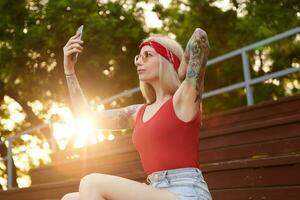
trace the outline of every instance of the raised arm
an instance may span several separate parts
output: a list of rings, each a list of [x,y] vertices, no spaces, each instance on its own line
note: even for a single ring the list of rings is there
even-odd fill
[[[76,116],[88,117],[92,119],[96,123],[97,127],[105,129],[131,129],[134,127],[135,119],[135,115],[137,111],[141,104],[138,104],[125,107],[116,109],[105,110],[101,111],[94,111],[90,109],[87,101],[81,89],[78,81],[75,74],[71,75],[67,75],[66,77],[70,96],[72,104],[73,109],[72,109]]]
[[[206,66],[209,50],[209,45],[207,36],[205,31],[199,28],[197,28],[189,40],[186,47],[185,51],[186,71],[186,75],[184,80],[176,92],[176,97],[178,100],[179,107],[187,113],[188,117],[186,118],[191,118],[197,113],[199,109],[199,105],[202,101],[202,95],[204,87],[205,66]]]
[[[73,73],[69,75],[66,75],[67,85],[68,85],[69,93],[72,105],[72,110],[76,117],[83,116],[89,116],[89,106],[87,101],[83,93],[76,76],[75,73]]]
[[[133,128],[135,120],[135,116],[136,112],[140,105],[134,105],[122,108],[116,109],[106,110],[98,112],[91,110],[79,84],[78,80],[75,74],[74,66],[78,59],[74,55],[74,53],[80,53],[83,48],[81,45],[83,43],[78,37],[80,36],[77,34],[71,38],[65,46],[63,50],[64,50],[64,69],[66,76],[67,83],[72,104],[72,110],[76,117],[79,118],[83,117],[83,118],[87,117],[94,121],[99,128],[108,129],[129,129]]]
[[[197,28],[190,39],[187,45],[186,53],[189,58],[187,61],[188,63],[185,80],[189,86],[190,86],[192,91],[189,91],[194,97],[195,95],[194,102],[202,102],[202,95],[204,87],[205,66],[206,66],[209,50],[209,45],[207,37],[206,32],[199,28]]]
[[[130,129],[134,128],[135,122],[136,114],[138,110],[142,104],[134,104],[136,105],[131,105],[126,107],[101,111],[94,113],[94,117],[96,120],[98,126],[102,128],[111,129]]]

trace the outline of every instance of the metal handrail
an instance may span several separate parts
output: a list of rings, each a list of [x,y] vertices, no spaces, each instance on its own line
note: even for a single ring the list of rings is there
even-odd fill
[[[244,82],[242,82],[213,90],[203,94],[203,98],[206,98],[227,92],[244,87],[246,88],[247,101],[247,105],[253,105],[254,103],[253,98],[253,94],[252,90],[250,86],[257,83],[262,82],[271,78],[275,78],[279,77],[300,71],[300,68],[294,68],[292,67],[285,70],[278,71],[274,73],[268,73],[255,79],[251,79],[249,63],[248,56],[247,52],[255,49],[262,46],[284,39],[288,37],[296,34],[300,32],[300,27],[298,27],[274,36],[244,47],[213,59],[208,61],[207,66],[218,63],[236,56],[241,55],[242,59],[244,78]]]
[[[15,135],[10,136],[3,141],[0,141],[0,145],[5,145],[6,140],[8,142],[7,151],[7,155],[4,157],[0,158],[0,161],[6,161],[7,159],[7,166],[8,184],[8,189],[11,189],[12,187],[13,173],[13,156],[18,155],[22,153],[24,153],[24,151],[19,152],[14,154],[12,152],[12,142],[21,136],[26,134],[30,134],[35,131],[48,127],[52,128],[52,123],[50,122],[51,123],[41,124],[36,126],[28,129],[24,131],[16,133]],[[55,146],[53,134],[51,135],[51,149],[55,149],[54,144]]]
[[[239,55],[242,57],[243,70],[244,76],[245,81],[220,88],[207,92],[203,93],[203,99],[227,92],[237,89],[245,87],[247,96],[247,105],[254,105],[252,90],[250,86],[257,83],[262,82],[271,78],[275,78],[279,77],[293,73],[299,72],[300,68],[295,68],[293,67],[283,70],[272,73],[268,73],[262,76],[252,79],[251,80],[250,70],[247,52],[253,50],[257,48],[286,38],[295,34],[300,33],[300,26],[295,28],[287,31],[266,39],[260,41],[225,54],[212,59],[208,61],[206,67],[223,61]],[[109,98],[103,100],[99,104],[103,104],[121,97],[127,96],[133,93],[140,91],[140,87],[135,87],[126,92],[122,92]]]
[[[272,78],[275,78],[298,72],[300,71],[300,67],[298,68],[290,67],[290,68],[271,73],[268,73],[263,76],[258,77],[252,79],[250,75],[250,70],[248,56],[247,52],[257,48],[274,42],[296,34],[300,32],[300,27],[298,27],[282,33],[266,39],[244,47],[215,58],[208,60],[206,67],[223,61],[238,55],[242,57],[243,70],[244,76],[244,81],[239,83],[234,84],[207,92],[202,95],[203,99],[234,90],[245,87],[247,96],[247,105],[254,105],[252,89],[251,85],[259,83]],[[12,154],[12,142],[16,139],[25,134],[30,134],[34,131],[44,128],[50,125],[50,128],[52,128],[52,121],[48,124],[41,124],[35,127],[29,129],[22,132],[17,133],[14,135],[9,137],[3,141],[0,141],[0,145],[5,143],[5,141],[8,141],[8,149],[7,156],[1,160],[8,160],[8,189],[12,188],[12,156],[16,155],[18,154]],[[130,95],[141,90],[138,86],[110,97],[101,101],[100,104],[104,104],[120,98],[126,96]],[[55,149],[53,134],[51,137],[51,149]]]

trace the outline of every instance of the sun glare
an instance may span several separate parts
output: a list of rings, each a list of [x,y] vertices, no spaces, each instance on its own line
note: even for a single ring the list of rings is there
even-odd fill
[[[29,175],[24,175],[26,176],[18,177],[17,180],[18,185],[20,188],[29,187],[27,186],[31,185],[31,179]]]
[[[107,136],[109,137],[107,138],[109,141],[114,140],[115,136],[111,133]]]
[[[59,123],[53,123],[53,136],[55,139],[58,145],[59,149],[65,149],[66,146],[69,139],[73,136],[73,132],[74,130],[72,125]]]
[[[80,118],[76,124],[76,140],[74,146],[75,148],[79,148],[90,143],[90,141],[97,141],[97,140],[94,134],[95,129],[94,125],[90,119],[86,118],[82,118],[81,120]]]
[[[105,137],[102,131],[100,131],[102,130],[98,131],[97,137],[100,142],[103,142],[105,139]]]
[[[25,115],[22,111],[22,108],[18,103],[8,96],[4,96],[4,104],[0,106],[2,107],[0,108],[7,110],[9,113],[9,117],[0,119],[0,124],[2,124],[5,129],[9,131],[12,131],[18,123],[20,123],[25,119]]]
[[[58,145],[61,150],[65,149],[69,141],[73,138],[74,142],[73,147],[76,148],[80,148],[86,145],[91,144],[96,144],[100,141],[101,142],[105,140],[105,136],[101,130],[97,130],[95,125],[92,119],[87,118],[73,119],[71,111],[66,107],[56,107],[56,113],[63,119],[64,123],[60,122],[53,123],[53,135]],[[104,110],[104,105],[96,105],[96,111]],[[113,139],[111,135],[108,140]]]

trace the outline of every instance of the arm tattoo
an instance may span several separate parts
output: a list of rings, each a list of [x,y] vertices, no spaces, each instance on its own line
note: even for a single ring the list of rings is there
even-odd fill
[[[73,111],[76,116],[83,115],[87,114],[89,111],[89,106],[87,101],[81,89],[78,81],[75,74],[71,74],[73,75],[67,75],[66,78],[70,96],[72,104]]]
[[[186,78],[195,88],[197,92],[197,95],[194,102],[198,101],[201,102],[202,100],[202,95],[204,88],[204,84],[205,66],[207,61],[208,53],[208,49],[209,45],[207,37],[205,32],[200,29],[201,30],[197,29],[194,33],[187,45],[190,51],[190,57],[188,62],[188,66],[186,74]]]
[[[137,110],[140,105],[138,103],[137,105],[133,105],[122,108],[117,109],[113,109],[101,111],[97,113],[97,122],[99,119],[99,124],[104,128],[116,129],[133,128],[134,124],[134,121],[133,114],[135,114]]]
[[[90,109],[87,101],[81,89],[78,80],[74,74],[66,76],[69,91],[72,104],[73,110],[76,116],[89,116],[93,118],[93,120],[97,122],[97,126],[100,128],[116,129],[133,128],[134,124],[133,114],[135,113],[140,105],[139,104],[135,105],[128,106],[123,108],[106,110],[102,111],[94,112]]]

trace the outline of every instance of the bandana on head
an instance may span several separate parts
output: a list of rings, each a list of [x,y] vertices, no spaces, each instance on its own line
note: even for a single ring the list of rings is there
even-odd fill
[[[142,42],[139,47],[140,49],[145,46],[148,45],[154,48],[157,53],[158,53],[165,58],[170,62],[172,63],[175,70],[177,71],[179,67],[180,63],[180,61],[178,57],[170,50],[159,43],[153,40],[147,40],[149,41]]]

